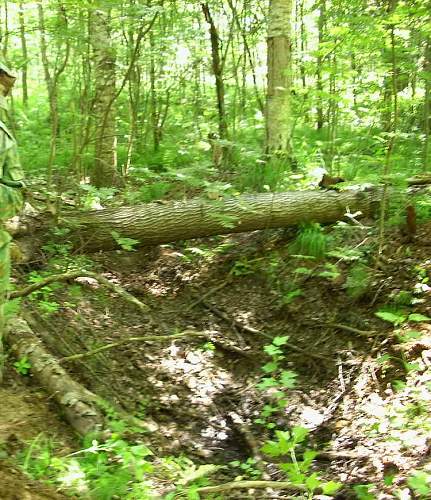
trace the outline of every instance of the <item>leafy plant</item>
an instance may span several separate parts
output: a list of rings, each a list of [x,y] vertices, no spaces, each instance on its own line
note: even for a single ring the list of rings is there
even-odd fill
[[[417,471],[407,479],[407,483],[410,488],[418,495],[428,498],[431,491],[431,475],[423,471]]]
[[[14,362],[13,366],[14,366],[16,371],[21,375],[28,375],[30,370],[32,366],[27,356],[21,357],[18,361]]]
[[[353,488],[358,500],[374,500],[377,498],[371,491],[374,487],[374,485],[372,484],[366,484],[362,485],[355,485]]]
[[[251,260],[246,257],[242,257],[235,262],[230,272],[234,276],[238,276],[236,277],[249,275],[255,273],[257,269],[257,263],[262,259],[257,259]]]
[[[379,311],[374,314],[379,318],[391,323],[395,326],[398,326],[408,321],[417,322],[426,322],[431,321],[430,317],[421,314],[415,313],[408,314],[398,311],[393,312],[387,311]]]
[[[324,234],[320,225],[316,223],[309,223],[303,225],[295,240],[290,247],[290,251],[294,254],[309,256],[319,259],[323,258],[327,249],[328,243],[328,237]]]
[[[353,265],[349,271],[346,281],[346,289],[348,296],[354,299],[358,299],[362,297],[368,290],[370,285],[371,278],[370,269],[363,264],[359,263]]]
[[[391,323],[395,326],[399,326],[407,320],[407,315],[403,313],[398,311],[394,312],[386,311],[379,311],[375,313],[376,316],[383,320]]]
[[[253,479],[257,479],[262,476],[262,472],[256,465],[257,461],[252,458],[248,458],[246,461],[242,462],[238,460],[230,462],[229,463],[230,466],[240,469],[241,473],[240,477],[237,477],[236,480],[242,479],[241,475],[245,475],[245,476]]]
[[[139,245],[139,240],[133,239],[134,238],[122,237],[118,232],[114,231],[110,231],[113,238],[116,242],[123,250],[129,251],[133,251],[136,249],[134,248],[138,243]]]
[[[262,452],[272,457],[290,457],[290,461],[279,463],[280,469],[285,472],[289,480],[295,485],[305,486],[310,496],[318,489],[325,495],[333,495],[341,488],[342,484],[332,481],[326,482],[321,480],[317,473],[309,473],[313,460],[317,456],[317,452],[313,450],[307,449],[302,453],[302,459],[298,458],[297,453],[297,449],[299,445],[303,445],[309,433],[308,430],[302,427],[294,427],[289,431],[276,430],[275,435],[276,439],[267,441],[262,448]]]
[[[335,280],[340,276],[340,272],[336,264],[328,263],[327,262],[324,266],[324,271],[322,271],[317,275],[324,278],[326,278],[331,281]]]
[[[304,293],[302,289],[298,288],[297,288],[283,294],[281,298],[281,302],[286,305],[290,304],[291,303],[297,298],[303,295]]]
[[[139,201],[147,203],[163,198],[172,188],[174,184],[170,183],[161,181],[162,182],[154,182],[148,185],[142,186],[139,191]]]
[[[289,336],[278,336],[273,339],[271,344],[264,346],[264,352],[271,357],[271,361],[262,366],[262,371],[269,376],[263,377],[257,387],[262,390],[273,389],[277,389],[270,395],[275,401],[274,405],[265,405],[259,418],[255,420],[256,423],[264,425],[268,428],[274,428],[275,424],[270,421],[270,417],[275,413],[279,412],[285,408],[287,404],[285,390],[295,387],[297,374],[290,370],[284,370],[279,363],[285,358],[282,348],[288,342]]]

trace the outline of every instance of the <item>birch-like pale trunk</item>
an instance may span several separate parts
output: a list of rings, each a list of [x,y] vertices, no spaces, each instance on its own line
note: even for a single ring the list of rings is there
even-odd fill
[[[91,13],[91,25],[90,38],[93,51],[94,83],[95,100],[94,107],[95,141],[95,152],[94,165],[91,180],[96,187],[108,187],[118,185],[120,181],[117,169],[117,147],[114,103],[116,94],[115,85],[115,53],[111,42],[110,21],[110,9],[97,6]]]
[[[268,38],[268,50],[267,57],[268,71],[266,119],[266,153],[270,156],[276,156],[291,161],[293,157],[292,132],[293,127],[291,101],[292,73],[292,0],[271,0],[269,7]]]

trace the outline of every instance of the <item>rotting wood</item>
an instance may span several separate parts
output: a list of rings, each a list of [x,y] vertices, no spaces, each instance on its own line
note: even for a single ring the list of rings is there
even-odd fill
[[[83,436],[89,433],[99,433],[107,429],[109,422],[105,417],[106,410],[114,411],[118,417],[131,425],[139,427],[148,432],[157,431],[158,425],[149,418],[144,421],[132,416],[123,410],[107,402],[74,380],[60,365],[56,358],[47,352],[42,342],[33,331],[25,320],[21,318],[14,318],[9,320],[8,324],[6,341],[12,354],[18,359],[27,358],[31,366],[31,374],[41,387],[45,389],[61,408],[66,420],[79,434]]]

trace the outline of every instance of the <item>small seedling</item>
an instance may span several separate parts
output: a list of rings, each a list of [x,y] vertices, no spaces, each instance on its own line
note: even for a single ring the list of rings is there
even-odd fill
[[[15,369],[19,374],[24,376],[28,375],[30,370],[32,366],[27,357],[28,356],[24,356],[14,363],[13,365]]]

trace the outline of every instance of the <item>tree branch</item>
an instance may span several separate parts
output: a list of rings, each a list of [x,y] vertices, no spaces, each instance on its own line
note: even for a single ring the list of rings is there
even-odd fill
[[[24,297],[54,282],[60,282],[81,277],[90,277],[96,280],[110,290],[122,297],[122,298],[138,307],[142,312],[150,312],[150,307],[142,302],[125,290],[122,287],[111,282],[100,274],[88,271],[74,271],[67,273],[52,275],[37,283],[30,285],[23,289],[11,292],[9,296],[10,299]]]

